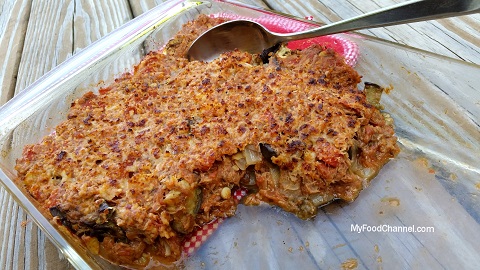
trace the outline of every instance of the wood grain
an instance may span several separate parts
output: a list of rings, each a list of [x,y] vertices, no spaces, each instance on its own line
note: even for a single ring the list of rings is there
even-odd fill
[[[157,5],[158,5],[168,1],[166,0],[142,0],[138,1],[134,0],[130,0],[130,4],[132,11],[132,13],[135,17],[149,10]],[[242,0],[238,2],[265,8],[269,8],[265,1],[261,0]]]
[[[4,104],[7,101],[13,96],[17,75],[19,65],[24,42],[25,34],[30,13],[31,2],[27,0],[20,1],[10,0],[0,1],[0,59],[2,59],[0,73],[0,85],[2,85],[2,90],[0,93],[0,105]]]
[[[0,80],[2,87],[0,94],[0,105],[6,102],[16,93],[22,90],[41,76],[74,54],[129,20],[166,1],[164,0],[55,0],[51,1],[39,0],[0,0],[0,57],[1,61]],[[362,33],[437,53],[443,55],[473,63],[480,64],[480,14],[461,17],[360,31]],[[0,269],[73,269],[70,265],[4,189],[0,187]],[[314,20],[326,23],[348,18],[383,7],[407,0],[310,0],[294,1],[272,0],[239,0],[241,2],[303,17],[313,16]]]
[[[9,62],[3,63],[9,67],[18,66],[18,73],[14,70],[2,68],[1,78],[15,86],[8,90],[2,89],[2,100],[8,99],[13,92],[18,93],[41,76],[83,48],[131,19],[132,15],[128,2],[112,0],[108,1],[80,0],[32,1],[10,1],[8,8],[13,16],[19,17],[11,19],[7,18],[7,26],[1,29],[3,34],[0,45],[3,53],[3,48],[8,47]],[[63,258],[57,249],[45,236],[24,212],[2,188],[0,192],[0,204],[5,207],[0,208],[0,218],[2,222],[0,226],[0,269],[74,269],[71,265]],[[16,48],[10,44],[12,39],[23,46]],[[8,7],[3,2],[2,11]],[[14,48],[18,52],[11,52]]]
[[[423,22],[358,31],[362,33],[428,51],[473,63],[480,64],[480,36],[478,32],[480,28],[480,14],[473,14],[473,15]],[[398,3],[404,2],[407,0],[373,0],[369,1],[361,0],[304,0],[296,2],[292,1],[272,0],[266,0],[267,5],[271,7],[272,9],[302,17],[307,16],[313,16],[314,20],[326,23],[335,22],[341,19],[346,19]]]
[[[0,106],[7,101],[13,96],[14,89],[23,46],[24,39],[30,12],[31,3],[28,1],[21,1],[7,0],[0,2],[0,59],[2,59],[2,67],[0,70],[0,83],[2,87],[0,94]],[[22,238],[22,230],[18,231],[17,220],[24,220],[21,212],[19,218],[19,209],[3,187],[0,187],[0,221],[0,242],[1,246],[0,251],[0,266],[2,269],[12,265],[17,260],[19,267],[24,268],[23,262],[17,259],[20,253],[14,249],[15,243],[23,242],[14,240]],[[22,249],[22,244],[24,243],[20,243],[19,248]]]

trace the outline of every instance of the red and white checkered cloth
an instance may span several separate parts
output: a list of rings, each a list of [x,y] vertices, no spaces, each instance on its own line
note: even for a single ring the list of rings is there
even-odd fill
[[[340,35],[335,34],[333,35],[321,36],[319,37],[302,40],[288,42],[288,48],[293,49],[304,49],[313,44],[319,44],[332,49],[344,56],[347,64],[353,67],[356,63],[359,51],[357,44],[347,39]],[[272,15],[264,15],[263,17],[253,18],[244,17],[230,13],[218,13],[210,15],[213,17],[217,17],[231,19],[247,19],[255,21],[261,24],[269,30],[278,33],[289,33],[303,31],[318,26],[311,23],[299,21],[294,19]],[[313,16],[309,16],[304,19],[313,20]]]
[[[201,228],[191,234],[184,243],[183,248],[184,253],[188,255],[191,254],[198,248],[207,240],[209,236],[213,234],[213,233],[224,220],[224,218],[219,218],[205,225]],[[235,200],[240,201],[243,197],[247,195],[247,189],[236,189],[233,194]]]
[[[332,49],[344,56],[346,63],[353,67],[356,63],[358,55],[358,48],[357,44],[339,35],[329,35],[309,39],[289,42],[287,46],[291,49],[303,49],[308,47],[313,44],[319,44]],[[217,13],[210,16],[218,18],[218,17],[230,19],[248,19],[256,21],[272,31],[280,33],[286,33],[302,31],[310,28],[315,25],[306,22],[302,22],[297,20],[271,15],[266,15],[262,17],[254,19],[240,16],[235,14],[227,13]],[[224,220],[223,218],[218,218],[192,233],[186,240],[183,247],[185,254],[190,255],[208,239]],[[247,194],[247,191],[243,189],[239,189],[234,192],[235,199],[239,201]],[[310,16],[305,19],[311,20],[314,18]]]
[[[207,240],[209,236],[213,234],[213,233],[224,220],[224,218],[219,218],[205,225],[200,229],[194,232],[184,243],[183,248],[183,252],[188,255],[193,253],[196,249],[200,247],[202,243],[203,243]]]

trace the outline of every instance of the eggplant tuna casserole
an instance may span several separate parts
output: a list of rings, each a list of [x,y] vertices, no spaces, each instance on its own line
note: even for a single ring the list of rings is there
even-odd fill
[[[234,215],[238,204],[257,205],[263,202],[277,206],[304,219],[314,217],[318,207],[335,199],[352,202],[384,164],[399,153],[391,118],[382,113],[363,91],[356,88],[362,77],[333,51],[316,45],[300,51],[293,51],[283,48],[270,56],[268,64],[262,63],[259,56],[239,51],[228,52],[209,63],[187,60],[185,56],[189,44],[201,33],[223,20],[202,16],[194,21],[187,23],[162,51],[149,53],[131,72],[124,74],[107,87],[102,88],[95,94],[91,91],[72,103],[67,119],[39,143],[25,147],[21,158],[17,160],[18,179],[53,221],[81,239],[88,249],[118,264],[142,267],[151,261],[173,262],[182,257],[182,243],[191,232],[215,219]],[[248,195],[239,203],[231,193],[240,188],[248,189]]]

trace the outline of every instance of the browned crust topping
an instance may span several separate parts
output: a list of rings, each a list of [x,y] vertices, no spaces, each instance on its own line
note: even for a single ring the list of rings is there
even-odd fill
[[[304,50],[273,55],[267,65],[262,65],[257,56],[237,51],[227,53],[211,63],[188,62],[183,56],[190,41],[207,27],[219,22],[202,16],[196,23],[189,23],[163,52],[149,53],[131,73],[125,74],[108,87],[99,90],[99,94],[88,93],[73,103],[66,120],[39,144],[25,146],[23,157],[17,161],[18,179],[57,221],[82,238],[90,249],[118,263],[143,266],[151,256],[164,261],[175,261],[180,257],[182,239],[197,227],[218,218],[234,215],[237,203],[230,192],[243,186],[251,190],[244,203],[257,204],[263,201],[276,205],[303,218],[314,217],[319,206],[334,199],[353,201],[375,173],[399,152],[392,126],[388,125],[380,111],[366,101],[365,94],[356,88],[361,77],[333,51],[316,46]]]

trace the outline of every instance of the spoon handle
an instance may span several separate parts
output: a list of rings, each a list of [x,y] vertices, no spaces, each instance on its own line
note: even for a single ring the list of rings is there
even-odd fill
[[[294,40],[344,32],[355,30],[380,27],[408,23],[430,20],[476,13],[480,13],[480,0],[416,0],[398,4],[349,19],[344,20],[324,26],[292,34],[281,34],[281,41]]]

